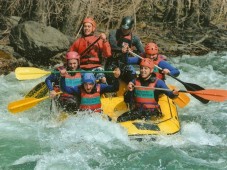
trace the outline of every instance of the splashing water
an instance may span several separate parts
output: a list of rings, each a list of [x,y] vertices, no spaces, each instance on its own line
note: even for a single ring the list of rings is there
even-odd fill
[[[227,136],[227,124],[225,120],[227,119],[227,102],[210,102],[205,105],[201,103],[196,99],[191,96],[189,105],[182,109],[178,109],[181,126],[181,132],[177,134],[169,136],[157,136],[155,141],[147,139],[141,142],[130,140],[125,129],[119,125],[108,121],[96,113],[92,115],[87,112],[81,112],[76,116],[71,116],[63,122],[57,121],[56,117],[58,113],[53,114],[50,111],[51,100],[47,100],[43,101],[33,108],[20,114],[14,115],[10,114],[7,109],[7,105],[11,102],[23,98],[35,85],[44,80],[44,78],[35,80],[23,81],[16,80],[14,73],[4,76],[0,76],[1,93],[0,100],[0,154],[1,162],[0,169],[34,169],[38,170],[51,169],[148,169],[227,169]],[[214,52],[204,56],[185,56],[174,58],[170,58],[170,62],[175,66],[180,69],[181,74],[178,78],[185,82],[197,84],[205,88],[222,89],[227,89],[226,75],[227,71],[227,53],[216,53]],[[167,83],[175,85],[180,89],[184,89],[184,86],[170,77],[167,77]]]

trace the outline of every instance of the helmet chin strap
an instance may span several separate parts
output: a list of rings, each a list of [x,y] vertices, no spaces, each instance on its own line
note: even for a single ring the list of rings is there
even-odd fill
[[[154,54],[156,55],[153,59],[155,62],[158,58],[158,54]]]

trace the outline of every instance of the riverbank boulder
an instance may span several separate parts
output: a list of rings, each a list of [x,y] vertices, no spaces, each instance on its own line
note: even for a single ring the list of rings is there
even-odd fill
[[[43,25],[43,24],[33,21],[26,21],[12,28],[9,38],[10,42],[10,45],[14,47],[14,50],[23,56],[34,64],[47,65],[49,64],[50,58],[54,56],[60,52],[66,51],[70,45],[69,42],[68,38],[62,33],[58,30],[52,27]]]
[[[4,74],[4,75],[8,74],[13,71],[14,71],[16,67],[23,66],[32,66],[32,64],[30,62],[26,61],[26,59],[21,56],[17,53],[15,53],[13,47],[12,47],[5,45],[0,45],[0,75]]]

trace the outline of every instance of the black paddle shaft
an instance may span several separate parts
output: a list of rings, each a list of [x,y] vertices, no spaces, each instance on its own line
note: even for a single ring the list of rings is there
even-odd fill
[[[184,82],[177,78],[169,74],[168,74],[169,76],[182,83],[188,91],[192,91],[205,90],[204,88],[200,87],[200,86],[195,84],[189,83]],[[190,94],[204,104],[206,104],[210,101],[208,100],[207,100],[198,96],[195,94]],[[141,59],[143,59],[142,57],[136,54],[131,51],[128,52],[130,53],[135,56],[136,56]],[[163,69],[157,66],[156,66],[158,69],[163,70]]]
[[[188,91],[194,91],[205,90],[204,88],[196,84],[190,83],[188,83],[184,82],[177,78],[173,76],[169,75],[170,76],[176,80],[182,83]],[[195,94],[190,94],[204,104],[206,104],[210,101],[208,100],[207,100],[198,96]]]
[[[86,48],[80,55],[82,56],[87,53],[90,48],[101,39],[100,38],[99,36],[95,41]]]

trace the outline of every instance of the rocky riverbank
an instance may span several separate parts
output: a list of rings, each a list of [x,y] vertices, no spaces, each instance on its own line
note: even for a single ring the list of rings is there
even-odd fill
[[[17,25],[11,30],[5,33],[3,29],[1,32],[0,51],[0,61],[1,65],[0,74],[7,74],[12,71],[17,67],[22,66],[35,66],[39,67],[42,66],[46,67],[51,65],[52,66],[62,61],[65,53],[73,39],[71,39],[53,27],[47,27],[37,22],[29,21]],[[227,50],[227,31],[215,27],[211,27],[201,30],[194,30],[190,29],[184,30],[176,30],[171,29],[163,30],[154,25],[153,26],[137,27],[137,33],[141,38],[141,39],[144,44],[150,41],[156,42],[159,46],[162,53],[168,56],[177,56],[185,54],[198,55],[202,55],[210,52],[211,51],[220,51]]]

